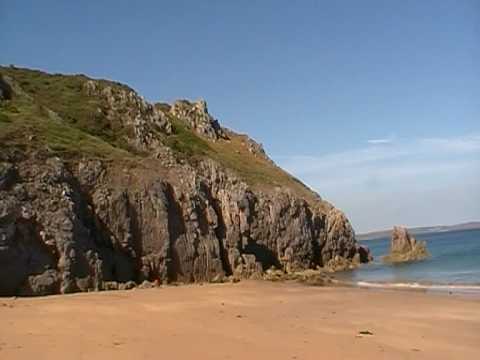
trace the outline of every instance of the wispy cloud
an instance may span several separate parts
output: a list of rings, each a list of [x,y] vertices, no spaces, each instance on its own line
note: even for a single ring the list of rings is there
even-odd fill
[[[441,198],[447,204],[457,203],[462,200],[473,204],[463,204],[464,209],[478,209],[478,214],[471,214],[471,218],[480,218],[480,134],[473,134],[466,136],[458,137],[402,139],[369,139],[364,147],[341,152],[319,155],[300,155],[279,157],[275,158],[280,165],[309,184],[323,196],[348,211],[352,211],[350,215],[354,223],[356,219],[365,219],[359,223],[360,229],[369,229],[376,226],[366,223],[372,219],[365,218],[364,211],[370,212],[373,218],[379,214],[378,208],[395,208],[396,217],[416,215],[420,225],[424,214],[416,214],[416,208],[425,209],[426,204],[421,194],[429,193],[432,203]],[[453,217],[462,215],[458,209],[462,209],[462,203],[457,206],[445,206],[441,209],[432,209],[432,212],[438,212],[440,222],[442,216],[447,216],[448,210],[456,208],[457,213],[448,215]],[[469,194],[464,194],[467,189],[479,189]],[[389,221],[395,220],[385,218],[385,227]]]
[[[434,148],[440,148],[443,150],[458,152],[462,153],[475,152],[480,151],[480,135],[475,134],[463,137],[451,138],[425,138],[420,141],[422,145]]]
[[[425,138],[400,140],[389,142],[392,146],[367,146],[342,152],[319,155],[304,155],[282,156],[276,158],[281,165],[298,175],[328,171],[332,176],[336,171],[365,169],[373,166],[378,169],[385,168],[414,166],[419,163],[428,164],[439,162],[465,160],[465,156],[470,157],[480,152],[480,135],[470,135],[470,136],[446,138]]]
[[[374,145],[384,144],[388,144],[392,143],[393,139],[389,138],[383,138],[379,139],[371,139],[367,140],[367,143]]]

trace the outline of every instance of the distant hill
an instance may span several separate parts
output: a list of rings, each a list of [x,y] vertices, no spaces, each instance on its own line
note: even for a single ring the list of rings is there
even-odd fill
[[[451,225],[444,225],[425,227],[419,227],[409,228],[409,232],[416,235],[420,234],[431,233],[449,232],[453,231],[466,230],[480,229],[480,221],[475,221],[473,222],[468,222],[459,224]],[[356,237],[357,240],[369,240],[387,237],[390,237],[392,230],[382,230],[378,231],[370,232],[362,234],[357,234]]]

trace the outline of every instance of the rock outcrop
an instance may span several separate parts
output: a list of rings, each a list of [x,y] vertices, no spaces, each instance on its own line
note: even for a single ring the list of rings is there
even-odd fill
[[[62,141],[61,152],[56,138],[42,128],[28,127],[27,133],[16,132],[17,138],[4,140],[0,154],[0,295],[41,295],[95,290],[126,289],[136,285],[147,287],[162,283],[215,282],[230,278],[261,278],[266,271],[273,268],[291,272],[330,266],[334,263],[351,264],[368,261],[368,253],[356,243],[353,229],[345,215],[275,166],[258,145],[242,154],[242,159],[252,155],[263,166],[264,174],[273,173],[272,179],[245,177],[230,157],[223,157],[212,144],[223,142],[222,151],[241,152],[233,147],[238,135],[223,129],[208,113],[206,103],[177,102],[173,105],[150,105],[130,89],[81,77],[81,86],[68,96],[91,99],[84,106],[94,106],[91,112],[101,114],[99,122],[119,131],[107,136],[79,133],[77,123],[83,119],[67,120],[64,108],[56,103],[38,113],[38,122],[48,124],[48,132],[57,125],[81,138],[79,144]],[[198,138],[189,133],[185,146],[194,141],[207,149],[203,156],[178,154],[182,147],[169,148],[170,140],[186,141],[175,133],[172,121],[182,121]],[[30,120],[21,118],[24,104],[34,101],[40,90],[35,88],[36,93],[16,104],[14,95],[9,106],[16,106],[14,113],[3,107],[0,111],[8,118],[3,130]],[[134,151],[130,152],[115,145],[124,140]],[[29,72],[17,74],[17,70],[9,70],[9,76],[28,76]],[[46,75],[45,82],[57,80]]]
[[[221,127],[218,121],[209,114],[207,104],[203,99],[192,103],[186,100],[179,100],[174,103],[170,110],[171,114],[183,120],[197,133],[208,138],[213,141],[221,139],[228,140],[228,137],[226,133]]]
[[[10,100],[12,98],[12,94],[13,92],[10,86],[7,81],[2,78],[4,77],[0,75],[0,101],[6,100]]]
[[[392,232],[390,254],[384,257],[383,260],[390,263],[414,261],[423,260],[429,256],[425,241],[419,242],[412,236],[411,236],[406,228],[398,226],[395,226]]]
[[[132,147],[142,150],[151,150],[161,146],[161,140],[155,135],[159,132],[168,135],[172,133],[172,126],[165,114],[139,96],[132,90],[125,86],[113,86],[109,85],[103,86],[92,80],[88,80],[83,84],[85,95],[103,100],[97,110],[102,116],[110,128],[115,128],[119,131],[130,132],[134,136],[129,136],[125,137]]]

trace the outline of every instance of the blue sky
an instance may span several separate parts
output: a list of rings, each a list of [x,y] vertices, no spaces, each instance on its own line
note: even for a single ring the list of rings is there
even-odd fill
[[[80,73],[126,82],[151,101],[171,101],[178,98],[206,98],[212,113],[226,126],[248,134],[262,142],[275,160],[346,212],[358,232],[403,224],[413,226],[480,220],[480,0],[447,0],[281,1],[145,1],[134,3],[130,1],[26,1],[0,2],[0,63],[37,68],[53,72]]]

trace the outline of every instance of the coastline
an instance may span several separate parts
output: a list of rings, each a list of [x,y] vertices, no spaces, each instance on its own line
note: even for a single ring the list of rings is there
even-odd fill
[[[442,225],[427,227],[409,227],[408,230],[412,235],[419,236],[441,234],[461,232],[468,231],[476,231],[480,230],[480,222],[477,221],[468,223],[453,225]],[[373,231],[364,233],[356,234],[357,241],[366,241],[377,240],[390,237],[392,230],[390,229],[385,229],[383,230]]]
[[[32,298],[0,298],[0,315],[4,324],[0,333],[0,357],[15,359],[61,359],[106,359],[152,359],[162,357],[181,359],[201,358],[218,359],[302,359],[316,359],[325,357],[331,359],[428,359],[477,358],[480,352],[480,299],[455,296],[438,296],[425,292],[371,289],[341,286],[316,287],[289,282],[243,281],[236,284],[189,285],[142,290],[99,292]]]
[[[351,281],[353,282],[344,281],[343,285],[361,288],[370,289],[412,291],[422,291],[426,293],[432,293],[448,295],[454,295],[474,297],[480,298],[480,285],[474,284],[436,284],[432,283],[428,284],[419,282],[383,282],[361,281]]]
[[[480,256],[480,230],[463,230],[454,232],[427,234],[419,236],[417,240],[426,242],[430,256],[421,261],[412,261],[394,264],[385,264],[382,257],[389,253],[391,246],[391,239],[387,238],[361,242],[369,247],[374,257],[374,261],[349,274],[345,274],[344,278],[354,281],[368,283],[359,285],[365,286],[369,283],[377,287],[389,286],[394,287],[431,289],[435,291],[458,291],[473,292],[480,291],[480,270],[479,266]]]
[[[440,283],[416,281],[405,281],[401,282],[383,281],[359,280],[355,280],[348,278],[351,276],[341,272],[333,275],[332,285],[362,289],[383,290],[397,290],[406,292],[413,291],[419,291],[427,293],[431,293],[447,295],[454,295],[474,297],[480,299],[480,283]]]

